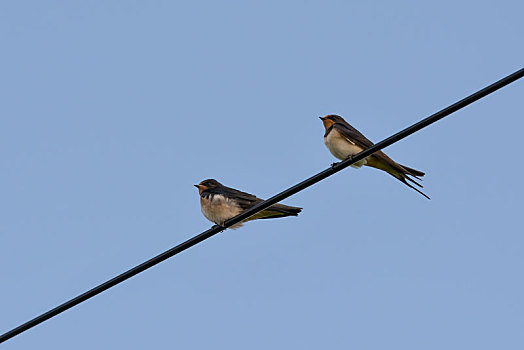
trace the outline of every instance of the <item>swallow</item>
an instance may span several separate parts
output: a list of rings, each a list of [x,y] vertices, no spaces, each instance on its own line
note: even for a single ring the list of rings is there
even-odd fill
[[[340,116],[336,115],[328,115],[324,117],[320,117],[325,128],[324,143],[332,154],[337,158],[341,160],[347,159],[374,145],[373,143],[348,123]],[[423,189],[423,186],[412,178],[419,179],[426,174],[425,173],[397,163],[390,158],[382,151],[378,151],[373,154],[351,165],[352,167],[359,168],[364,165],[376,168],[385,171],[396,178],[428,199],[431,199],[427,195],[411,184],[412,183]]]
[[[223,226],[224,222],[234,217],[244,211],[263,201],[254,195],[231,188],[225,186],[214,179],[207,179],[194,186],[197,187],[200,197],[201,210],[204,216],[210,221],[218,225]],[[266,219],[290,216],[297,216],[301,212],[302,208],[284,205],[277,203],[239,223],[232,226],[231,228],[235,229],[241,226],[245,222],[257,219]]]

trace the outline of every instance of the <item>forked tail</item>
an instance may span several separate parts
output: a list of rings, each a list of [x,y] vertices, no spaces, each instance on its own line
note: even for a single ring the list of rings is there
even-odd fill
[[[409,187],[416,191],[425,197],[430,200],[431,198],[420,190],[408,182],[409,181],[414,184],[421,188],[423,188],[423,186],[419,183],[413,179],[406,173],[400,173],[400,172],[396,174],[390,173],[393,176]],[[417,179],[419,178],[414,175],[411,176],[418,178]]]

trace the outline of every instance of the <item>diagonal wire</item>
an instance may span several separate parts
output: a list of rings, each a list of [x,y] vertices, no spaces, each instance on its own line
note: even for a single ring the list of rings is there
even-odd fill
[[[205,240],[233,225],[240,222],[257,213],[330,176],[384,148],[426,127],[513,82],[524,76],[524,68],[521,69],[457,102],[370,147],[349,159],[343,161],[293,186],[243,212],[235,217],[226,221],[223,226],[215,226],[188,240],[142,263],[74,298],[1,335],[0,339],[1,343],[91,298],[116,285]]]

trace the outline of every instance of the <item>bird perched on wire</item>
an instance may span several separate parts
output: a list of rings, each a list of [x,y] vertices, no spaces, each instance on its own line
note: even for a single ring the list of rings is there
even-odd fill
[[[244,211],[263,201],[262,199],[258,198],[254,195],[230,188],[223,185],[214,179],[207,179],[194,186],[198,188],[202,213],[207,219],[216,224],[222,226],[226,220],[230,219]],[[276,218],[290,216],[297,216],[301,212],[302,208],[284,205],[277,203],[239,223],[230,227],[234,229],[240,227],[244,223],[251,220]]]
[[[325,128],[324,141],[326,146],[335,157],[341,160],[347,159],[374,145],[373,143],[348,123],[340,116],[336,115],[328,115],[324,117],[320,117]],[[373,154],[351,165],[352,167],[359,168],[364,165],[376,168],[385,171],[424,196],[429,199],[429,197],[410,183],[412,183],[421,188],[424,187],[419,183],[410,177],[420,180],[425,173],[397,163],[390,158],[382,151],[378,151]]]

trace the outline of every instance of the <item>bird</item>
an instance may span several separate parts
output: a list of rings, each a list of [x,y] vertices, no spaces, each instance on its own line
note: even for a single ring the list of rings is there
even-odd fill
[[[324,142],[332,155],[341,160],[348,159],[375,144],[348,123],[340,116],[336,115],[327,115],[319,118],[322,120],[325,129]],[[385,171],[409,187],[413,189],[428,199],[431,198],[410,183],[412,183],[423,189],[423,186],[412,178],[414,178],[421,181],[420,177],[425,176],[424,172],[400,164],[394,161],[382,151],[378,151],[373,154],[351,165],[353,168],[359,168],[364,165],[376,168]]]
[[[207,179],[194,186],[197,187],[200,197],[201,211],[206,218],[217,225],[223,226],[225,221],[234,217],[244,211],[263,201],[254,195],[231,188],[223,185],[215,179]],[[277,203],[237,224],[230,227],[235,230],[244,224],[245,222],[258,219],[266,219],[290,216],[297,216],[301,212],[302,208],[284,205]]]

